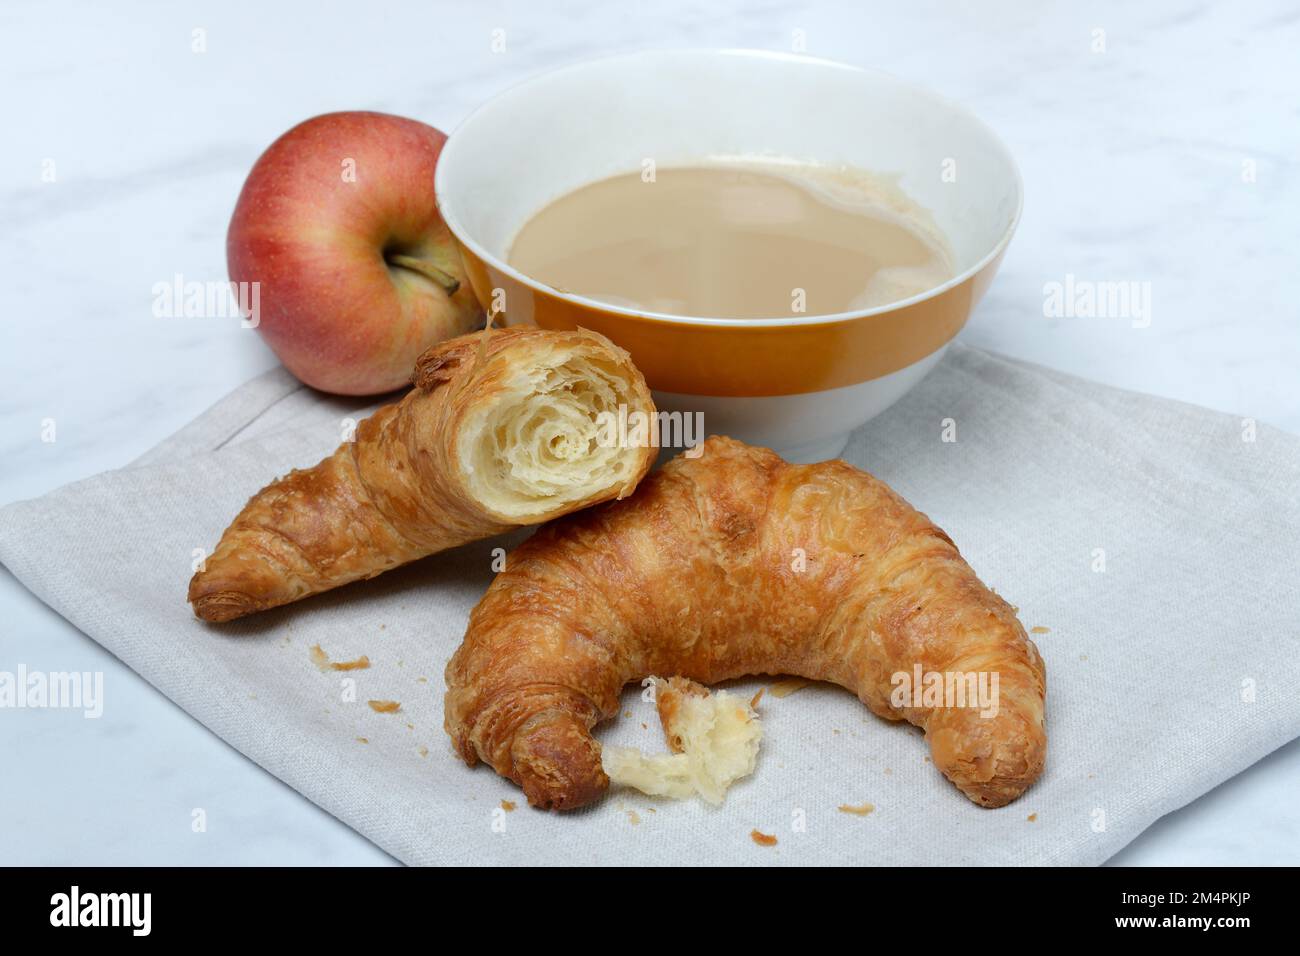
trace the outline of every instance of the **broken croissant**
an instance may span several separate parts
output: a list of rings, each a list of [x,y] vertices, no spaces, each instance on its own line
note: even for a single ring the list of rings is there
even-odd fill
[[[875,714],[924,728],[936,766],[975,803],[994,808],[1012,801],[1034,782],[1045,763],[1045,666],[1009,604],[981,583],[946,534],[877,479],[838,460],[805,466],[789,465],[772,452],[715,436],[696,460],[680,456],[642,484],[632,498],[573,515],[545,527],[513,552],[471,617],[465,640],[446,667],[445,727],[466,763],[482,761],[521,786],[533,806],[568,810],[596,800],[609,786],[591,726],[617,712],[622,686],[651,674],[679,675],[707,684],[750,674],[789,674],[838,684],[854,692]],[[899,676],[923,673],[998,675],[995,713],[942,698],[898,697]]]
[[[429,349],[417,362],[413,389],[400,402],[382,407],[358,426],[355,437],[313,468],[294,471],[258,492],[237,516],[189,586],[188,598],[198,618],[225,621],[363,579],[429,554],[629,494],[651,466],[658,450],[609,440],[621,407],[654,418],[653,402],[643,378],[626,353],[596,333],[516,328],[461,336]]]

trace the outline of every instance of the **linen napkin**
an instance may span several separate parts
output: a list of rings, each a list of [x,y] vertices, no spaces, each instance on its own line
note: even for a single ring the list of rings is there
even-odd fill
[[[36,595],[243,753],[398,858],[410,864],[1097,864],[1148,826],[1300,734],[1300,439],[1248,420],[1094,384],[955,344],[935,371],[899,404],[856,432],[843,457],[881,477],[949,532],[980,577],[1015,605],[1047,662],[1049,755],[1045,775],[1018,802],[994,811],[972,805],[931,764],[920,731],[874,718],[849,692],[821,684],[761,699],[765,736],[756,774],[735,786],[719,808],[614,790],[596,806],[564,815],[530,810],[518,790],[483,766],[470,770],[454,756],[442,727],[443,670],[492,574],[493,549],[517,544],[527,532],[471,545],[303,602],[216,628],[195,620],[184,598],[196,549],[209,550],[246,499],[278,474],[328,455],[364,406],[314,393],[278,370],[245,385],[133,464],[0,509],[0,560]],[[605,743],[663,749],[655,708],[630,687],[620,717],[597,730]],[[338,672],[329,665],[364,657],[370,668]],[[376,713],[369,700],[398,701],[396,713]],[[746,696],[773,680],[735,682]],[[754,830],[778,838],[773,847],[751,839]]]

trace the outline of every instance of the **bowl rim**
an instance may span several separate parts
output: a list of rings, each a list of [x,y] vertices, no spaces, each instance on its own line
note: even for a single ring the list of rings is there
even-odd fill
[[[1014,156],[1000,136],[972,110],[922,85],[882,70],[809,55],[757,49],[709,47],[665,47],[616,52],[581,60],[537,73],[504,88],[483,101],[459,122],[443,145],[435,172],[435,197],[440,216],[457,241],[487,265],[537,293],[554,296],[590,310],[631,319],[664,324],[724,328],[775,329],[851,322],[901,310],[940,296],[974,278],[1002,255],[1019,225],[1024,205],[1024,180]],[[446,154],[455,147],[458,134],[501,99],[560,74],[574,72],[614,60],[630,61],[683,54],[702,57],[737,57],[774,60],[872,75],[964,116],[982,131],[1005,161],[1012,174],[1016,200],[1015,209],[1007,225],[992,248],[974,264],[935,287],[909,297],[866,309],[819,315],[761,318],[736,318],[680,315],[628,308],[552,287],[529,276],[484,248],[444,206]]]

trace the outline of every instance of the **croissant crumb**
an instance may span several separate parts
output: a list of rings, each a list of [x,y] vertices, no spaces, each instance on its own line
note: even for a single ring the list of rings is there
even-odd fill
[[[772,696],[779,699],[783,699],[810,685],[811,681],[805,679],[795,678],[787,678],[771,685],[769,689]]]
[[[367,669],[371,666],[368,656],[364,655],[351,661],[331,661],[328,655],[318,643],[309,647],[309,655],[314,665],[321,671],[349,671]]]

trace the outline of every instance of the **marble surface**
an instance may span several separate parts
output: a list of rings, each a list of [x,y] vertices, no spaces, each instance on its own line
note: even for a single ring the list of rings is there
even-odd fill
[[[0,155],[0,278],[10,298],[0,335],[0,502],[24,498],[126,463],[275,360],[255,335],[226,320],[154,318],[152,286],[172,278],[223,280],[225,226],[243,177],[261,149],[300,118],[335,109],[370,108],[410,115],[449,130],[486,96],[547,67],[617,50],[678,45],[789,49],[801,36],[809,54],[878,67],[928,84],[979,113],[1008,143],[1022,166],[1027,192],[1024,220],[993,287],[961,339],[1112,384],[1250,416],[1300,434],[1300,339],[1296,217],[1300,202],[1300,10],[1286,0],[1213,6],[1185,0],[1138,4],[988,3],[633,2],[486,0],[376,7],[220,2],[106,5],[14,3],[0,10],[0,85],[7,134]],[[98,721],[65,711],[0,711],[0,863],[392,863],[385,854],[232,750],[0,571],[0,668],[103,671],[106,709]],[[1300,855],[1300,743],[1293,743],[1152,828],[1113,860],[1120,864],[1295,863]],[[1044,285],[1070,274],[1084,280],[1150,282],[1151,320],[1043,317]],[[207,832],[192,832],[192,809],[207,811]],[[52,418],[58,440],[40,440]]]

